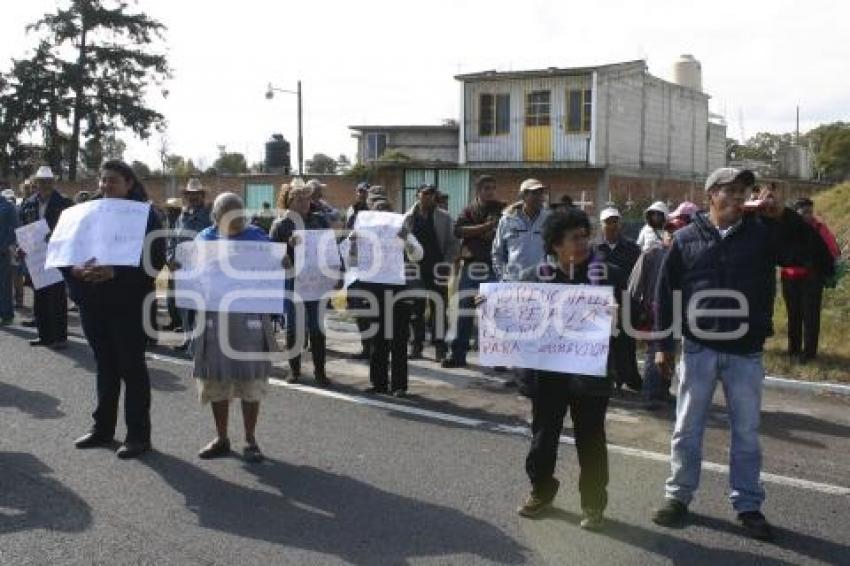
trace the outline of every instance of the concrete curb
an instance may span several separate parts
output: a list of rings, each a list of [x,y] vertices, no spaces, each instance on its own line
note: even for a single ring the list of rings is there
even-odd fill
[[[850,397],[850,385],[846,385],[832,382],[813,382],[770,376],[766,376],[765,381],[765,386],[772,389],[795,391],[802,391],[815,394],[826,393],[841,395]]]

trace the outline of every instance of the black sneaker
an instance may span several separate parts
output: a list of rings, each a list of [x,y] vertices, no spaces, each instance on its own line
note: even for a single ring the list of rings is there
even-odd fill
[[[767,541],[773,540],[773,532],[771,527],[764,516],[760,511],[743,512],[738,514],[738,520],[750,536],[758,540]]]
[[[442,360],[441,365],[442,368],[452,369],[455,368],[463,368],[467,366],[467,363],[464,361],[459,361],[452,358],[446,358]]]
[[[653,522],[661,526],[675,528],[684,526],[688,511],[687,505],[675,499],[667,499],[662,507],[656,510],[652,518]]]
[[[597,531],[602,529],[605,524],[604,513],[602,510],[588,509],[584,511],[584,515],[580,523],[580,527],[585,530],[592,531]]]

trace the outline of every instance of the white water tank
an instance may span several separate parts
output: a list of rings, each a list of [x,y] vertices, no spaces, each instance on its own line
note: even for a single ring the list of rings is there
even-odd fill
[[[673,64],[673,82],[681,86],[693,89],[693,90],[702,91],[702,76],[701,63],[689,54],[682,54]]]

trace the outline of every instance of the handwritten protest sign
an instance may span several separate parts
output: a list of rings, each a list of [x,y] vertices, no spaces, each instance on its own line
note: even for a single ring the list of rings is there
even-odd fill
[[[479,310],[479,349],[480,363],[485,366],[506,366],[605,377],[611,335],[614,298],[612,287],[596,286],[517,282],[513,283],[483,283],[479,289],[484,301]]]
[[[16,229],[16,236],[19,247],[26,253],[25,261],[34,289],[38,290],[63,281],[62,273],[56,268],[45,268],[46,257],[48,248],[47,237],[50,231],[47,222],[43,219]]]
[[[392,285],[401,285],[405,284],[404,243],[398,236],[403,222],[403,215],[389,212],[363,211],[358,214],[354,227],[356,238],[357,262],[346,272],[346,287],[355,280]]]
[[[150,208],[150,204],[122,199],[98,199],[73,206],[63,211],[48,244],[46,267],[59,267],[81,265],[94,258],[98,265],[124,266],[137,266],[141,263],[143,246]]]
[[[295,247],[295,273],[294,290],[303,301],[316,301],[328,296],[335,289],[340,277],[341,261],[334,230],[297,230],[293,233],[297,236],[298,243]]]
[[[178,307],[196,310],[265,314],[281,314],[283,310],[285,273],[281,264],[286,250],[285,244],[250,241],[217,240],[184,242],[177,246],[175,259],[181,266],[175,272],[175,299]]]

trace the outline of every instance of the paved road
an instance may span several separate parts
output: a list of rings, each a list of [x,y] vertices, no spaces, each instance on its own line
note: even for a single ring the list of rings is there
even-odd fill
[[[442,377],[432,362],[417,362],[412,399],[401,403],[366,399],[358,393],[366,366],[337,359],[328,367],[341,386],[331,392],[304,387],[274,387],[262,408],[259,439],[270,461],[250,467],[236,458],[203,463],[194,454],[213,435],[211,416],[197,404],[186,361],[163,354],[150,361],[155,392],[153,410],[155,452],[136,462],[120,462],[110,450],[76,451],[70,442],[88,427],[93,395],[93,361],[87,347],[75,340],[66,352],[32,352],[25,340],[31,333],[17,327],[0,331],[0,564],[289,564],[332,563],[377,564],[427,563],[654,564],[658,563],[749,564],[850,563],[850,480],[847,463],[850,410],[843,399],[769,395],[766,444],[767,514],[778,526],[778,542],[769,545],[742,537],[726,501],[721,406],[717,406],[717,425],[707,443],[708,456],[718,463],[705,471],[692,525],[683,530],[661,530],[648,520],[667,470],[661,437],[669,428],[669,419],[637,411],[627,400],[616,401],[609,423],[612,444],[609,525],[604,533],[588,534],[577,527],[576,461],[571,447],[565,444],[557,473],[566,482],[553,513],[538,521],[521,520],[513,511],[527,489],[522,464],[527,444],[522,425],[524,402],[483,378],[464,387]],[[239,440],[241,428],[237,413],[231,423],[232,437]]]

